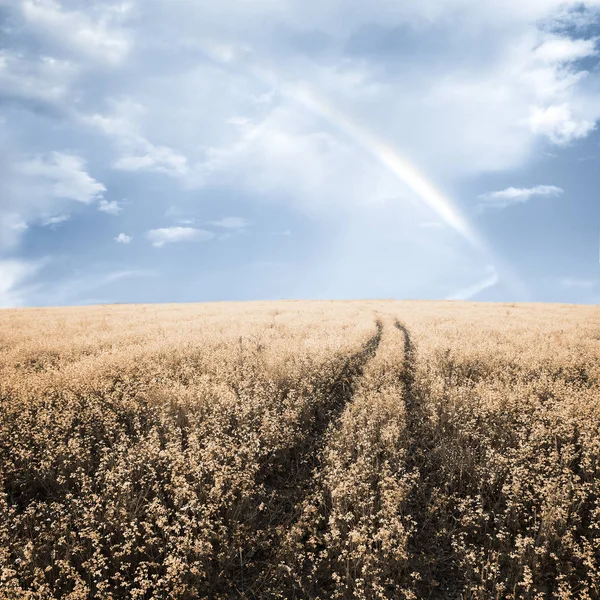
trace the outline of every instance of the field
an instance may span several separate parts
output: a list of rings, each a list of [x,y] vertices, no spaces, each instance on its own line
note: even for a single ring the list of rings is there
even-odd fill
[[[134,305],[44,309],[13,309],[0,311],[0,599],[174,598],[551,599],[600,599],[600,307],[588,306],[397,301],[307,302],[189,304],[185,305]]]

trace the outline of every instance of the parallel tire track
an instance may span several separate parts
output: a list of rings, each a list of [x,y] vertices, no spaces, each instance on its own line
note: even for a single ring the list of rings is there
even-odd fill
[[[436,433],[429,418],[426,404],[427,400],[416,382],[416,350],[410,336],[409,330],[397,319],[395,325],[404,335],[404,367],[401,377],[405,407],[406,428],[409,439],[407,455],[407,470],[418,472],[419,482],[414,489],[416,493],[410,498],[408,510],[415,523],[414,532],[409,542],[409,572],[418,572],[421,576],[417,590],[418,598],[449,600],[462,597],[463,578],[455,563],[453,551],[449,541],[437,536],[442,516],[438,516],[431,510],[434,493],[443,483],[439,460],[436,455]]]
[[[376,323],[376,332],[364,345],[360,351],[349,357],[344,366],[326,394],[328,401],[317,406],[310,419],[311,425],[310,431],[295,445],[285,450],[269,467],[267,472],[258,474],[257,483],[265,486],[267,493],[271,498],[264,513],[269,518],[259,525],[259,531],[266,532],[266,543],[253,555],[247,557],[248,568],[241,565],[242,572],[240,578],[243,583],[243,589],[237,589],[241,598],[263,598],[267,587],[275,583],[273,568],[282,541],[292,525],[299,517],[306,499],[313,492],[314,480],[313,473],[320,470],[321,454],[327,440],[326,431],[336,423],[347,404],[351,401],[366,364],[375,354],[380,343],[383,329],[382,322],[378,319]]]

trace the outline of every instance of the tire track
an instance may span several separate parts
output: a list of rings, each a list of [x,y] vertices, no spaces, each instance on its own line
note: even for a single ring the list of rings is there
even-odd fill
[[[404,367],[401,377],[405,407],[406,428],[409,439],[407,458],[407,470],[417,472],[419,480],[407,508],[416,526],[409,542],[409,572],[420,573],[420,578],[416,587],[417,597],[422,598],[448,600],[462,597],[464,578],[456,564],[455,557],[450,541],[439,535],[440,529],[452,515],[439,515],[433,505],[436,493],[444,484],[440,462],[436,452],[438,437],[427,411],[427,399],[416,381],[416,350],[408,329],[397,319],[394,326],[404,335]]]
[[[395,323],[396,328],[400,330],[404,338],[404,372],[402,376],[402,381],[406,395],[405,400],[408,409],[414,408],[415,402],[415,396],[413,389],[415,380],[416,364],[415,350],[408,330],[400,321],[396,320]]]
[[[322,451],[326,444],[328,429],[338,420],[346,405],[351,401],[366,364],[374,356],[381,340],[384,325],[377,317],[375,334],[365,343],[361,350],[348,359],[326,394],[328,401],[318,404],[309,419],[312,424],[310,433],[300,439],[298,443],[288,448],[267,465],[264,471],[257,476],[257,485],[263,485],[271,499],[263,512],[265,516],[257,529],[265,533],[265,542],[255,554],[246,557],[246,567],[241,560],[239,582],[243,582],[243,587],[237,590],[240,598],[259,598],[270,597],[266,589],[277,582],[274,570],[277,565],[276,558],[282,541],[292,525],[300,517],[305,501],[314,489],[314,473],[319,471]]]

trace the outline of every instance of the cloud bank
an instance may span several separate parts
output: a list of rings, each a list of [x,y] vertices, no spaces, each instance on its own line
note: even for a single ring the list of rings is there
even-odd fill
[[[0,4],[3,28],[0,68],[0,260],[12,260],[25,274],[30,258],[20,253],[40,223],[70,215],[59,232],[73,231],[84,220],[97,225],[109,246],[144,237],[155,246],[213,239],[216,233],[191,226],[202,222],[226,235],[248,229],[250,222],[240,217],[218,218],[218,214],[254,214],[265,207],[317,223],[330,239],[366,207],[396,202],[398,223],[412,219],[412,205],[422,207],[412,226],[430,237],[430,245],[446,258],[445,243],[462,249],[461,230],[472,240],[480,237],[460,215],[469,209],[453,191],[474,178],[527,167],[543,151],[566,151],[594,134],[600,115],[598,40],[589,33],[598,22],[600,1],[521,0],[458,0],[391,3],[386,0],[265,3],[116,0],[83,3],[66,0],[17,0]],[[554,185],[508,189],[481,195],[480,209],[504,208],[539,197],[557,197],[563,191]],[[154,228],[168,206],[182,202],[190,209],[178,226]],[[505,276],[500,263],[480,250],[486,244],[471,244],[482,266],[495,263],[499,279]],[[22,278],[13,276],[5,287],[14,299]],[[378,232],[363,232],[364,247],[377,243]],[[287,230],[288,221],[268,224],[269,231]],[[295,239],[302,228],[290,220]],[[216,210],[224,197],[231,203]]]

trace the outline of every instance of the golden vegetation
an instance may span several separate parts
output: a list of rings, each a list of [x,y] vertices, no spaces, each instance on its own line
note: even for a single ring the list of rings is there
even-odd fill
[[[7,310],[0,313],[0,598],[474,598],[600,599],[600,310],[596,307],[383,301],[379,302],[293,302]]]

